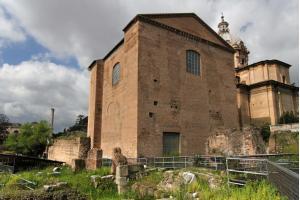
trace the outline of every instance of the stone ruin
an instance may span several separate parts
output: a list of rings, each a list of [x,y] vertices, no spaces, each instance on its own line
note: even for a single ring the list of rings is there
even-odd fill
[[[121,150],[121,148],[117,147],[116,146],[113,150],[113,154],[112,165],[111,170],[112,174],[116,174],[116,170],[117,166],[123,165],[127,165],[128,164],[127,159],[122,153]]]
[[[116,183],[118,186],[118,192],[119,194],[123,193],[127,191],[127,187],[128,165],[127,158],[122,154],[121,149],[122,148],[117,147],[113,149],[113,156],[111,169],[111,173],[116,175],[115,176]]]
[[[74,172],[84,169],[92,170],[96,170],[97,168],[101,167],[102,163],[102,151],[101,149],[93,148],[88,151],[86,158],[78,158],[72,159],[71,167]]]
[[[213,130],[213,134],[207,139],[206,146],[206,153],[210,155],[212,154],[217,155],[247,155],[262,154],[266,153],[266,147],[265,143],[262,138],[259,128],[251,127],[244,127],[242,130],[230,128],[218,128]]]

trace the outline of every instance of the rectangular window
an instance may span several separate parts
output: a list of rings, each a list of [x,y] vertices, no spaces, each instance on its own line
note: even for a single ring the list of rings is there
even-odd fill
[[[118,63],[113,67],[112,76],[112,85],[116,85],[119,81],[120,79],[120,64]]]
[[[191,50],[187,50],[186,57],[186,71],[189,73],[191,73],[198,76],[200,75],[200,54],[195,51]]]

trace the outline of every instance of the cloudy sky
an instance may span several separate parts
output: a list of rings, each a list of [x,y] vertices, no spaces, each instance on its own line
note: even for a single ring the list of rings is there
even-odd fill
[[[250,63],[265,59],[271,59],[275,58],[283,61],[292,64],[291,73],[292,81],[298,84],[299,58],[298,34],[299,28],[299,9],[298,0],[165,0],[98,0],[92,1],[70,0],[28,0],[24,1],[10,0],[0,0],[0,113],[4,113],[14,122],[38,121],[42,119],[50,120],[50,107],[56,108],[56,114],[55,130],[58,131],[72,124],[78,114],[87,114],[88,90],[89,73],[86,69],[93,59],[102,58],[123,36],[122,28],[138,13],[179,12],[194,12],[215,30],[223,12],[226,20],[230,23],[231,32],[243,39],[250,51]]]

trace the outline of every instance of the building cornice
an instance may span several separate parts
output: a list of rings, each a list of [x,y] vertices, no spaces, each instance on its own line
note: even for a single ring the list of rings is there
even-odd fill
[[[250,90],[256,88],[258,88],[264,86],[270,86],[279,87],[292,90],[293,91],[299,91],[299,87],[283,83],[278,81],[272,80],[266,80],[268,81],[264,81],[256,83],[249,85],[244,84],[240,83],[236,85],[238,89],[239,88],[244,88]]]
[[[292,66],[291,65],[282,61],[274,59],[270,60],[265,60],[261,61],[248,65],[244,67],[238,68],[235,69],[236,72],[239,72],[244,70],[248,70],[250,68],[255,67],[259,65],[270,64],[277,64],[288,68]]]

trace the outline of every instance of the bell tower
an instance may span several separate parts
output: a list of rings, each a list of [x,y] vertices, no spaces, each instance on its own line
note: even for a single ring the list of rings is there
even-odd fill
[[[230,43],[231,38],[230,37],[230,31],[228,25],[229,27],[229,23],[225,21],[224,22],[224,17],[222,12],[221,21],[218,25],[219,30],[218,33],[223,39],[229,43]]]
[[[226,41],[235,49],[234,58],[234,67],[236,68],[240,68],[248,65],[248,54],[250,53],[244,43],[240,38],[233,36],[230,32],[229,27],[229,23],[224,20],[224,18],[223,13],[221,17],[221,21],[218,25],[218,30],[219,28],[218,34]]]

